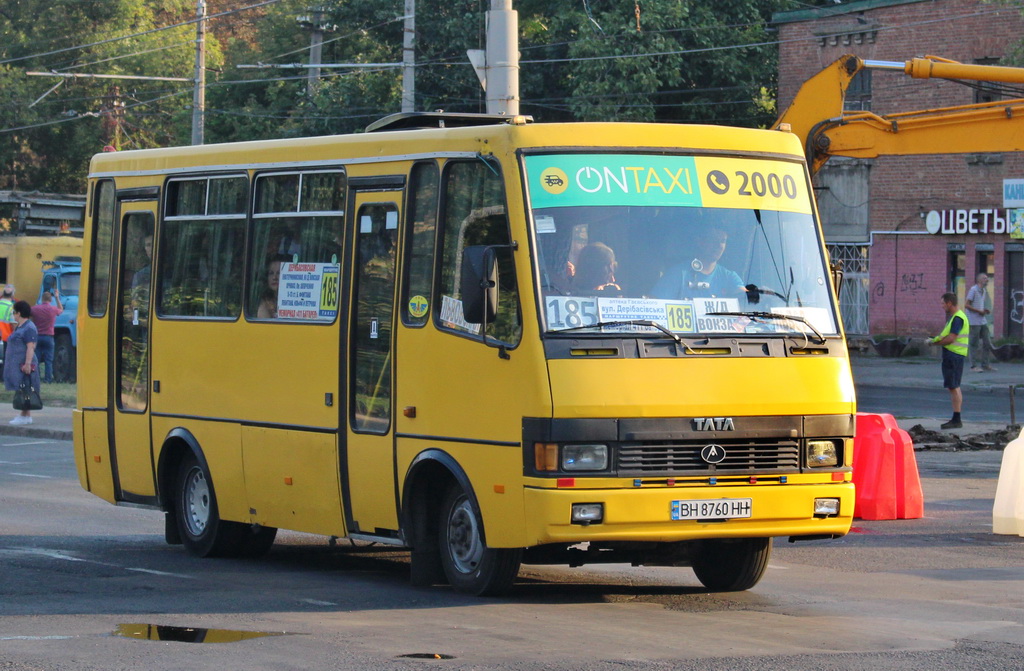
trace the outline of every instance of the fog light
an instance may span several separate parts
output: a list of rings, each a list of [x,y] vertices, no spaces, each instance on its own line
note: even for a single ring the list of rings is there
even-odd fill
[[[603,520],[603,503],[572,503],[571,520],[573,524],[589,525],[590,524],[601,523]]]
[[[837,498],[816,498],[814,501],[814,517],[829,517],[838,516],[840,508],[840,500]]]
[[[561,466],[564,471],[595,471],[606,470],[608,463],[608,449],[606,444],[571,444],[562,446]]]
[[[838,462],[837,450],[834,442],[830,440],[812,440],[807,442],[807,465],[812,468],[836,466]]]

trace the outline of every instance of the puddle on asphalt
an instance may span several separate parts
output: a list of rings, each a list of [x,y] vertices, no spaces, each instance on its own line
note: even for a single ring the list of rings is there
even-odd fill
[[[286,635],[286,632],[269,632],[183,627],[175,626],[131,623],[118,625],[113,634],[117,636],[134,639],[157,641],[167,641],[191,643],[226,643],[262,637]]]

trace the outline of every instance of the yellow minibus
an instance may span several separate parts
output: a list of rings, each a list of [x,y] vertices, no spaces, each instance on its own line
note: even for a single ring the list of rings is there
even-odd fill
[[[256,556],[270,549],[278,528],[409,547],[412,581],[477,594],[499,594],[511,586],[521,564],[610,563],[689,566],[709,590],[748,590],[764,575],[774,537],[821,540],[848,533],[855,503],[851,472],[855,401],[848,355],[800,141],[789,132],[702,126],[618,123],[534,124],[526,117],[409,112],[382,119],[362,134],[106,153],[90,163],[74,442],[82,487],[109,502],[163,510],[166,539],[199,556]]]

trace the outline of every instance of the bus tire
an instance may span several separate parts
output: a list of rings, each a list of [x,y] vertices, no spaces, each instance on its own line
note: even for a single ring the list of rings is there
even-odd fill
[[[752,588],[758,583],[766,570],[771,553],[772,545],[771,538],[704,540],[693,563],[693,570],[700,582],[711,591],[719,592],[742,591]]]
[[[453,486],[448,490],[441,508],[438,533],[441,564],[451,586],[457,591],[478,596],[502,594],[509,589],[518,573],[522,555],[522,549],[508,549],[488,548],[484,542],[480,512],[475,503],[461,487]]]
[[[57,335],[54,340],[53,371],[47,371],[48,374],[52,374],[55,382],[63,382],[72,383],[76,382],[76,351],[72,343],[70,335],[63,333]]]
[[[242,552],[245,536],[249,531],[247,525],[220,520],[211,477],[205,466],[198,461],[194,455],[189,454],[182,459],[175,482],[175,495],[176,515],[181,541],[190,554],[200,557],[225,557],[236,556]]]

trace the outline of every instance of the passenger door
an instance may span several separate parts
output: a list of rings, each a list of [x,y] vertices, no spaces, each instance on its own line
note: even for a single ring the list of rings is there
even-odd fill
[[[116,311],[111,320],[114,368],[109,379],[109,390],[113,429],[112,449],[119,500],[140,503],[153,503],[155,495],[154,469],[150,444],[150,395],[149,364],[150,326],[153,270],[152,265],[157,202],[122,201],[120,205],[120,243],[118,247]]]
[[[398,529],[393,409],[394,387],[393,349],[395,340],[395,294],[401,189],[351,185],[353,189],[349,209],[355,215],[348,225],[353,243],[348,336],[348,375],[347,432],[343,463],[348,466],[343,478],[349,533],[396,537]]]

